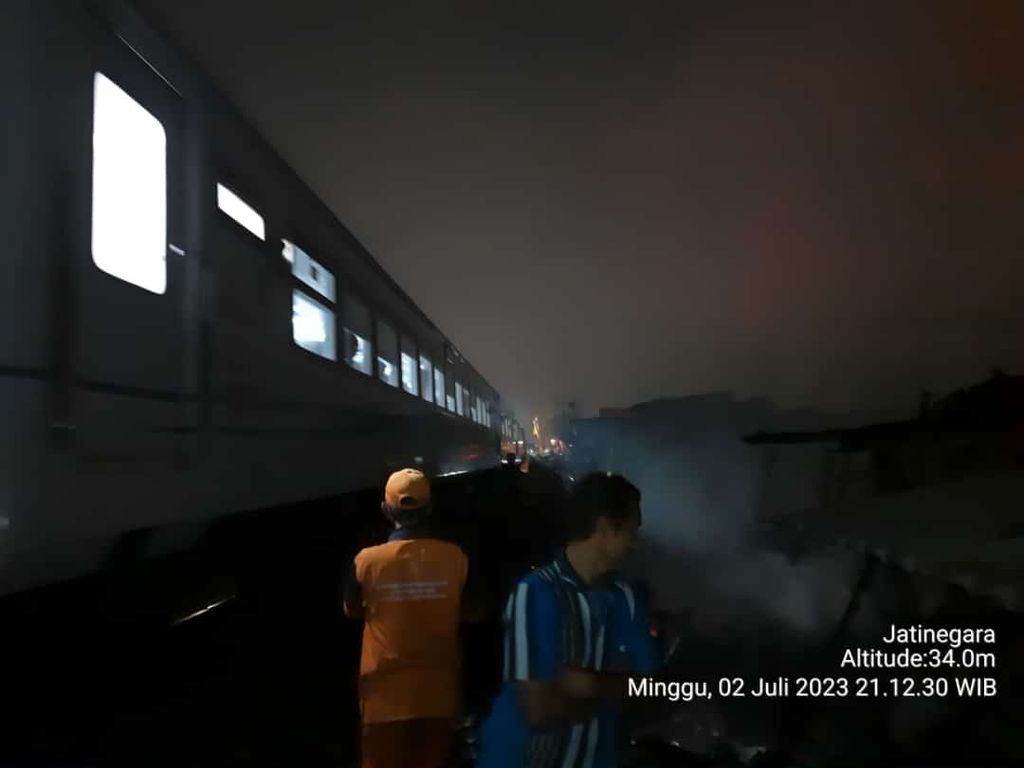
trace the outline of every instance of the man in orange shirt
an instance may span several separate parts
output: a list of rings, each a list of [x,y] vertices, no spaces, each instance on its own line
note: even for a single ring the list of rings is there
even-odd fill
[[[450,757],[453,721],[459,710],[460,674],[459,622],[465,613],[462,596],[468,575],[468,558],[458,546],[433,537],[428,527],[431,508],[429,481],[419,470],[406,469],[393,473],[387,483],[381,510],[396,526],[387,543],[361,550],[356,557],[345,591],[344,607],[347,617],[365,620],[360,669],[361,748],[363,768],[443,768]]]

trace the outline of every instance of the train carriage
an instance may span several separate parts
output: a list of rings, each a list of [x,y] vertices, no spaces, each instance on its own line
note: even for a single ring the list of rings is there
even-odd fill
[[[0,411],[5,426],[0,457],[0,594],[96,569],[119,538],[138,528],[162,532],[148,539],[153,553],[179,546],[213,520],[228,513],[338,495],[376,485],[390,468],[417,464],[436,476],[496,465],[501,445],[513,445],[520,430],[499,395],[205,76],[120,1],[10,0],[0,34],[4,100],[0,213],[6,245],[0,268]]]

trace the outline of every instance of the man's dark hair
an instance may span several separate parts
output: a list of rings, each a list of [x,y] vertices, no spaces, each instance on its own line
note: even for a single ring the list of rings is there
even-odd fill
[[[425,524],[432,514],[432,504],[430,503],[417,507],[412,508],[394,507],[385,503],[382,506],[382,510],[385,516],[390,522],[403,527],[407,527]]]
[[[567,537],[569,541],[576,541],[588,538],[594,533],[599,518],[606,517],[617,527],[621,527],[633,516],[639,517],[640,490],[620,475],[608,473],[592,473],[587,475],[574,485],[569,500],[567,527]]]

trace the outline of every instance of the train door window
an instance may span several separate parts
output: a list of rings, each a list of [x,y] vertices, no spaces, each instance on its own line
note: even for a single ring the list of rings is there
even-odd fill
[[[101,72],[94,75],[93,167],[92,186],[92,258],[100,270],[153,293],[164,294],[167,286],[167,138],[162,122]]]
[[[217,203],[220,210],[252,234],[261,240],[265,240],[265,225],[263,217],[247,203],[231,190],[222,184],[217,183]]]
[[[345,361],[351,367],[367,375],[372,375],[373,371],[372,354],[372,345],[370,341],[371,320],[368,308],[358,300],[350,296],[346,295],[343,307],[343,321],[345,345]]]
[[[282,256],[291,266],[293,276],[313,290],[331,302],[335,302],[335,279],[333,273],[309,256],[306,252],[290,241],[282,239]]]
[[[423,399],[429,402],[434,402],[434,374],[431,360],[425,356],[420,355],[419,360],[420,384],[420,391]]]
[[[446,391],[446,381],[444,371],[439,367],[435,367],[434,372],[434,396],[436,405],[443,408],[447,406],[445,397]]]
[[[412,338],[403,335],[401,338],[401,368],[402,386],[405,392],[412,395],[417,396],[419,392],[419,376],[417,370],[416,344]]]
[[[293,290],[293,310],[292,315],[293,339],[298,346],[324,358],[336,361],[335,328],[335,320],[333,311],[298,290]]]
[[[385,321],[377,320],[377,344],[378,348],[377,361],[377,374],[380,379],[393,387],[397,387],[399,382],[398,369],[396,362],[398,355],[398,337],[394,329]]]

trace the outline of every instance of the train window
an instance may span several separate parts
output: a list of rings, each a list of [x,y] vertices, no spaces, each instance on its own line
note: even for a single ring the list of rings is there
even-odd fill
[[[455,382],[455,411],[460,416],[465,416],[465,402],[463,386],[459,382]]]
[[[346,294],[343,306],[343,312],[345,348],[345,361],[351,367],[367,375],[372,375],[373,371],[372,345],[369,339],[371,326],[370,312],[364,304]]]
[[[334,313],[323,305],[298,290],[293,290],[293,308],[292,321],[294,342],[300,347],[329,360],[336,360],[335,329]]]
[[[265,226],[263,217],[235,193],[222,184],[217,183],[217,203],[219,209],[255,236],[261,240],[265,240]]]
[[[419,393],[418,382],[416,347],[414,340],[406,336],[402,336],[401,341],[401,366],[402,386],[405,392],[415,396]]]
[[[284,238],[282,242],[283,247],[282,256],[291,266],[293,276],[331,302],[335,302],[335,279],[334,274],[313,259],[299,247]]]
[[[345,328],[345,346],[346,362],[353,368],[365,374],[370,375],[370,360],[371,352],[369,340]]]
[[[419,360],[420,382],[420,391],[423,399],[429,402],[434,402],[434,390],[433,386],[434,380],[434,374],[432,364],[429,358],[420,355]]]
[[[377,320],[377,345],[378,349],[377,360],[377,375],[381,380],[394,387],[398,387],[398,369],[396,363],[398,355],[398,338],[394,329],[385,321]]]
[[[91,251],[94,262],[102,271],[153,293],[162,294],[166,292],[167,200],[166,133],[158,119],[102,73],[96,72],[94,79],[94,101]]]
[[[447,410],[454,413],[456,410],[456,402],[454,397],[450,394],[446,394],[446,404]]]
[[[434,396],[436,405],[443,408],[447,405],[445,396],[446,386],[445,375],[443,371],[440,367],[435,367],[434,372]]]

